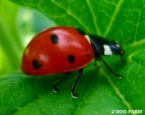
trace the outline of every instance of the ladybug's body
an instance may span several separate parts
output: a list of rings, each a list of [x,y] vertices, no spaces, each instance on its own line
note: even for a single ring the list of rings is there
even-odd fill
[[[50,75],[58,73],[69,73],[73,71],[79,70],[80,73],[79,76],[75,82],[72,89],[72,95],[74,98],[77,97],[75,92],[77,84],[81,75],[83,68],[88,64],[94,59],[101,59],[110,71],[116,75],[120,75],[116,73],[106,64],[106,63],[102,58],[103,55],[110,55],[114,54],[121,55],[123,54],[123,51],[118,43],[104,39],[98,36],[90,35],[88,35],[78,29],[71,27],[67,27],[61,26],[63,27],[55,27],[47,30],[43,32],[38,35],[30,42],[26,48],[23,56],[22,69],[24,73],[32,75]],[[54,88],[56,91],[56,86],[61,82],[59,82],[55,84]]]
[[[32,40],[28,46],[25,51],[25,56],[24,54],[23,60],[24,64],[23,64],[22,68],[24,72],[33,75],[48,75],[52,74],[68,72],[78,70],[90,63],[90,62],[94,57],[94,53],[91,42],[83,35],[79,33],[80,32],[75,29],[70,27],[58,27],[50,29],[46,31],[45,31],[37,36]]]

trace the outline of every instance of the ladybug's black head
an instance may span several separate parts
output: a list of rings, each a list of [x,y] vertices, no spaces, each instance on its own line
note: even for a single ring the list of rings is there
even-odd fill
[[[107,44],[103,44],[104,50],[104,55],[110,55],[114,54],[119,55],[123,55],[124,53],[124,51],[121,47],[118,42],[113,41],[109,41]]]
[[[124,54],[124,50],[122,48],[119,44],[118,42],[114,41],[110,41],[106,39],[103,38],[103,37],[92,35],[85,35],[88,36],[91,41],[93,47],[95,52],[93,53],[95,53],[95,57],[97,57],[97,58],[101,56],[102,55],[114,55],[112,54],[119,55],[123,55]]]

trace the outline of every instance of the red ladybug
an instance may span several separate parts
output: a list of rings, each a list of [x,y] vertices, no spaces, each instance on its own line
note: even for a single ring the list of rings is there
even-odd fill
[[[22,71],[26,74],[38,76],[39,75],[50,75],[60,73],[70,73],[74,71],[79,71],[79,74],[73,85],[71,92],[73,98],[77,98],[78,96],[76,92],[76,85],[77,85],[81,75],[83,71],[83,68],[90,63],[93,59],[98,60],[102,60],[106,67],[113,73],[118,76],[120,76],[120,74],[115,73],[103,59],[102,56],[105,55],[111,55],[113,54],[120,55],[124,54],[124,52],[118,43],[114,41],[110,41],[102,38],[103,37],[95,36],[90,34],[88,35],[84,32],[78,29],[72,27],[68,27],[62,26],[61,27],[57,27],[51,28],[39,34],[29,43],[24,52],[22,62]],[[57,86],[58,85],[68,77],[65,77],[65,78],[57,82],[54,86],[54,91],[58,91]]]

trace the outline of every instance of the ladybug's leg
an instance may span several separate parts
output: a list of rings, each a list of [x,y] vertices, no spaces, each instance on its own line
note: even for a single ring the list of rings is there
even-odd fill
[[[79,82],[81,76],[83,72],[83,69],[80,69],[79,72],[79,74],[74,82],[72,86],[71,92],[72,98],[78,98],[78,94],[76,93],[76,89]]]
[[[69,74],[71,73],[66,73],[66,76],[62,79],[58,80],[53,86],[53,89],[52,89],[54,93],[55,93],[59,92],[58,85],[59,85],[63,82],[67,80],[68,76],[67,78],[68,74]]]
[[[122,75],[115,72],[103,59],[101,59],[104,64],[108,69],[109,71],[113,73],[113,74],[119,78],[122,78]]]

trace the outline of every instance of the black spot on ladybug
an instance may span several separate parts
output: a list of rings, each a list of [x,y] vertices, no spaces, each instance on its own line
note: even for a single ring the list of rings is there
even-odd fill
[[[68,60],[70,63],[74,63],[75,59],[75,56],[74,55],[70,55],[68,56]]]
[[[80,29],[78,27],[77,30],[81,35],[86,35],[86,33]]]
[[[32,62],[32,64],[35,70],[39,70],[42,66],[42,65],[38,60],[34,59]]]
[[[58,41],[58,36],[54,34],[53,33],[50,37],[52,43],[56,44]]]

